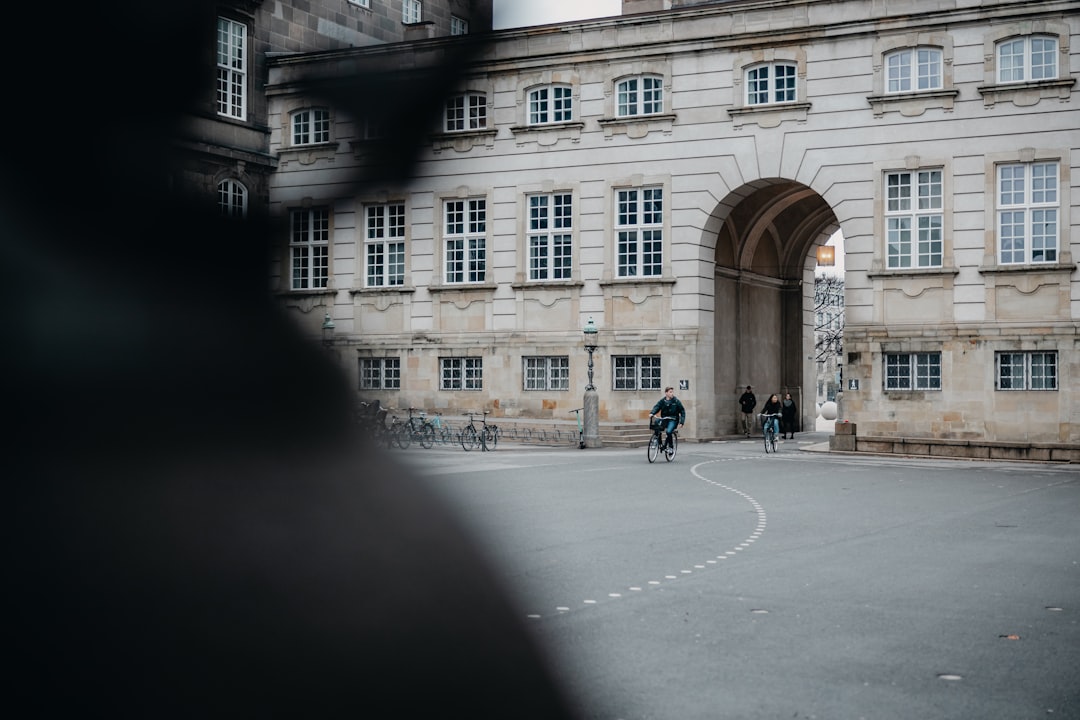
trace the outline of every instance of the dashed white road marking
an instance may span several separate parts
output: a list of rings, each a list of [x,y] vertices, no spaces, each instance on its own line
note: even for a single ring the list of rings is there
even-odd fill
[[[670,582],[678,580],[681,576],[693,574],[697,570],[709,570],[708,564],[714,566],[748,548],[763,535],[767,525],[767,518],[764,508],[756,499],[741,490],[707,478],[700,473],[699,469],[706,465],[734,460],[757,459],[758,455],[753,457],[725,458],[704,461],[691,467],[690,472],[697,479],[723,490],[734,493],[747,501],[755,511],[758,517],[754,531],[741,542],[723,553],[698,564],[692,564],[692,569],[681,569],[678,574],[665,574],[661,580],[652,579],[640,585],[631,585],[627,589],[633,592],[638,592]],[[564,614],[571,611],[571,607],[567,605],[555,606],[555,613]],[[606,597],[613,600],[622,599],[623,592],[609,592]],[[595,599],[585,599],[582,604],[586,606],[594,606],[600,603]],[[530,619],[542,619],[544,615],[533,613],[526,616]]]

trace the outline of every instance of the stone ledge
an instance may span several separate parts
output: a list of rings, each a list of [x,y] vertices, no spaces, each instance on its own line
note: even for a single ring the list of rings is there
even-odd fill
[[[922,438],[855,436],[834,436],[830,440],[830,450],[967,459],[1021,460],[1047,462],[1080,463],[1080,445],[980,440],[963,440],[939,438]]]

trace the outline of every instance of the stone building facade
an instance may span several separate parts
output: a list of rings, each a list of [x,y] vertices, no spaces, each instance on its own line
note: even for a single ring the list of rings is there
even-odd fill
[[[807,427],[813,420],[815,378],[813,297],[814,253],[837,229],[843,233],[846,265],[843,414],[867,437],[1080,445],[1080,282],[1076,270],[1080,106],[1073,102],[1080,65],[1080,8],[1070,1],[732,1],[671,6],[612,18],[493,33],[465,59],[453,37],[269,60],[270,154],[280,165],[270,179],[270,213],[281,222],[271,281],[284,309],[315,339],[330,318],[335,352],[360,398],[451,413],[483,407],[505,417],[560,419],[579,406],[587,362],[580,330],[591,317],[599,328],[596,368],[601,424],[640,423],[667,385],[675,386],[689,413],[685,438],[704,440],[734,433],[740,388],[796,394]],[[389,173],[375,163],[387,141],[371,128],[363,103],[328,103],[311,88],[344,87],[359,75],[401,88],[395,97],[368,98],[393,106],[417,94],[438,96],[413,133],[407,172]],[[290,128],[316,109],[331,118],[326,142],[293,144]],[[433,89],[431,70],[456,64],[457,74]]]
[[[266,87],[268,58],[284,54],[308,53],[432,38],[457,33],[486,33],[492,29],[492,0],[410,0],[412,7],[407,13],[402,0],[224,0],[217,4],[215,16],[207,16],[204,32],[217,35],[217,55],[205,58],[207,82],[204,92],[194,100],[176,135],[177,154],[170,180],[172,188],[221,207],[223,212],[235,215],[266,214],[269,202],[269,176],[277,170],[277,158],[270,152]]]

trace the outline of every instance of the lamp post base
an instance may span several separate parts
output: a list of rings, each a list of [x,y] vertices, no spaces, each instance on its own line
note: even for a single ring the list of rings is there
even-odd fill
[[[584,394],[583,407],[583,424],[584,442],[586,448],[599,448],[603,446],[599,435],[599,404],[597,391],[594,389],[587,389]]]

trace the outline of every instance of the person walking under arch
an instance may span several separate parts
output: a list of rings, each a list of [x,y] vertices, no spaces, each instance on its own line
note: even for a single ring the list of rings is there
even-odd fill
[[[675,396],[673,387],[667,386],[663,397],[654,405],[649,415],[650,425],[653,417],[658,415],[666,420],[664,429],[666,433],[665,448],[670,448],[672,444],[671,437],[677,426],[682,427],[685,422],[685,409],[680,400]]]
[[[797,422],[797,405],[788,391],[781,402],[782,410],[781,427],[784,440],[790,435],[790,439],[794,439]]]
[[[743,427],[746,437],[750,437],[751,431],[754,425],[753,413],[756,406],[756,397],[752,391],[752,387],[747,384],[745,392],[739,397],[739,403],[743,421]]]

